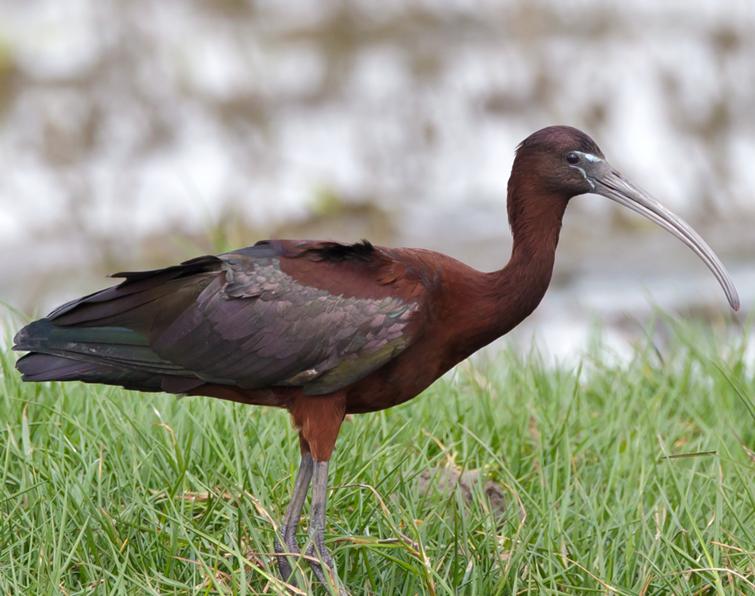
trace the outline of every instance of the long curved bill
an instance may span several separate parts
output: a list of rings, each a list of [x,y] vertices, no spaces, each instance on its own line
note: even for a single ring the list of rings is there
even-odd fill
[[[590,178],[594,185],[594,192],[610,199],[642,215],[668,231],[678,238],[700,257],[716,278],[723,289],[729,303],[734,311],[739,309],[740,303],[737,291],[726,269],[720,260],[702,237],[685,222],[643,191],[632,184],[606,163],[599,174]]]

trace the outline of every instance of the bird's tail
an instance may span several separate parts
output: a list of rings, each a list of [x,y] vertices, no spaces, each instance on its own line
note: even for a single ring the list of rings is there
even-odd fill
[[[16,365],[24,381],[75,380],[116,385],[147,391],[159,391],[165,389],[162,381],[166,376],[174,379],[183,377],[185,372],[179,367],[162,359],[152,351],[144,337],[135,331],[121,327],[57,326],[46,317],[33,322],[21,329],[14,339],[13,350],[27,350],[31,352],[18,360]]]

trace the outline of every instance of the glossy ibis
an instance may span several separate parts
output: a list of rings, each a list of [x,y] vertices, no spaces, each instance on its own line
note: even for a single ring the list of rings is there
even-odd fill
[[[115,274],[122,283],[70,302],[23,328],[16,337],[14,349],[30,351],[16,364],[26,381],[70,380],[117,385],[136,390],[207,396],[252,404],[287,408],[299,433],[302,456],[292,498],[275,545],[282,577],[291,578],[291,563],[282,553],[299,553],[295,535],[307,492],[312,484],[309,553],[334,571],[333,561],[323,543],[328,465],[344,415],[385,409],[412,399],[454,365],[516,326],[538,306],[550,282],[563,215],[571,197],[587,193],[600,194],[637,212],[671,232],[692,249],[716,276],[734,310],[739,306],[736,290],[720,260],[694,230],[614,170],[593,140],[577,129],[558,125],[535,132],[519,145],[508,184],[508,216],[514,244],[509,263],[499,271],[484,274],[450,257],[429,250],[380,248],[364,242],[348,245],[331,242],[272,240],[216,256],[203,256],[163,269]],[[325,571],[319,562],[312,567],[322,582]]]

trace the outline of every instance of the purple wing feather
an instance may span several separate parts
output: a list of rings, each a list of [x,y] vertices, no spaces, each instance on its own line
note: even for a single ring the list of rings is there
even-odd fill
[[[50,313],[43,326],[47,335],[22,331],[17,338],[17,348],[107,366],[114,384],[124,384],[124,372],[132,371],[135,379],[151,372],[156,377],[141,383],[147,391],[154,386],[170,391],[187,391],[205,382],[227,384],[249,389],[282,386],[300,386],[309,394],[326,394],[348,385],[385,364],[411,343],[410,323],[421,304],[395,297],[361,298],[340,295],[302,284],[280,269],[281,247],[272,242],[217,256],[202,257],[162,270],[117,274],[126,278],[122,284],[68,303]],[[330,243],[314,245],[297,245],[316,267],[319,261],[367,266],[376,249],[365,243],[351,246]],[[70,364],[57,364],[70,375],[79,368]],[[83,330],[96,328],[95,341]],[[129,337],[127,344],[115,342],[115,338]],[[98,377],[85,368],[89,381]],[[37,360],[36,368],[48,361]]]

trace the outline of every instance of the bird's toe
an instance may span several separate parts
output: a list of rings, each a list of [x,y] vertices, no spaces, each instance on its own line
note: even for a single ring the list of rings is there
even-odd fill
[[[325,586],[335,587],[339,596],[348,594],[341,584],[338,578],[334,561],[328,549],[322,546],[317,550],[314,545],[310,545],[306,552],[313,572],[319,582]]]
[[[274,550],[276,554],[277,565],[281,579],[288,583],[293,583],[293,570],[287,555],[292,552],[296,552],[298,555],[298,549],[294,550],[290,550],[290,546],[284,544],[277,535],[274,542]]]

